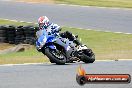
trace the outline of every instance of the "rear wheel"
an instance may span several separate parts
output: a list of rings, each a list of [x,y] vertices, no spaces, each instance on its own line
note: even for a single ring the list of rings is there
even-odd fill
[[[52,64],[53,62],[59,65],[62,65],[66,63],[66,58],[64,54],[60,51],[56,49],[57,50],[52,50],[48,48],[45,49],[45,54],[50,60]]]
[[[93,63],[95,60],[95,55],[92,51],[91,49],[86,49],[88,50],[84,50],[82,55],[81,60],[86,63]]]
[[[93,63],[95,60],[95,55],[92,55],[92,57],[90,57],[86,55],[84,55],[85,59],[84,57],[82,61],[86,63]]]

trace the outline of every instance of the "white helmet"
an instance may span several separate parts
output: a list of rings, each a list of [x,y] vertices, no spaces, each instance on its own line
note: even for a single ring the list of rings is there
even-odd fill
[[[45,16],[41,16],[41,18],[40,16],[38,20],[39,28],[40,29],[44,29],[42,28],[46,29],[49,25],[49,19]]]

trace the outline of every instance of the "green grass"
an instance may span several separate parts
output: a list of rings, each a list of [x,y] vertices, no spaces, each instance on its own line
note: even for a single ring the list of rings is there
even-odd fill
[[[30,23],[22,22],[17,22],[8,20],[0,19],[0,25],[15,25],[19,26],[24,25],[34,25],[34,23]]]
[[[37,63],[35,62],[39,63],[42,62],[40,63],[44,62],[48,62],[48,61],[47,57],[43,55],[43,54],[36,51],[35,47],[32,49],[28,50],[24,52],[11,53],[7,54],[0,54],[0,64],[14,64],[18,63],[16,64],[27,63]],[[7,20],[0,19],[0,25],[14,25],[18,26],[25,25],[36,25],[33,23],[19,22],[18,22]],[[0,43],[0,50],[1,50],[13,47],[14,46],[16,45],[7,44],[3,43]]]
[[[75,34],[78,34],[82,41],[84,43],[90,47],[91,48],[92,48],[96,55],[96,59],[109,59],[113,60],[118,59],[132,59],[132,35],[120,34],[118,34],[110,32],[97,31],[91,30],[83,30],[75,28],[70,28],[64,27],[64,30],[68,30]]]
[[[95,6],[108,7],[119,7],[132,8],[132,0],[54,0],[58,2],[57,3],[71,4],[81,5],[90,6]]]
[[[81,39],[83,43],[90,47],[94,52],[96,56],[96,59],[103,60],[107,60],[124,59],[132,59],[132,35],[122,34],[118,34],[110,32],[97,31],[91,30],[84,30],[76,28],[63,27],[63,31],[67,31],[66,30],[70,31],[74,34],[78,34]],[[20,52],[7,54],[1,54],[0,57],[0,64],[4,64],[19,63],[25,63],[48,62],[48,59],[43,54],[36,51],[35,47],[31,49],[24,52]],[[9,21],[9,23],[18,24],[11,21]],[[2,21],[0,19],[0,25]],[[23,25],[20,23],[19,23],[19,25]],[[5,20],[4,22],[6,23]]]
[[[48,62],[49,61],[46,56],[45,56],[41,53],[40,53],[34,48],[23,52],[19,52],[6,54],[0,54],[0,64],[16,64],[31,63],[39,63]]]

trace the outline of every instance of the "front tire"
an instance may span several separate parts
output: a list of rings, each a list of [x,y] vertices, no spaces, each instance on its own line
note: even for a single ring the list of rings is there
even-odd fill
[[[59,65],[64,65],[66,63],[66,59],[65,55],[58,50],[57,49],[55,50],[51,50],[53,49],[46,48],[45,50],[45,54],[50,60],[52,64],[53,62]]]

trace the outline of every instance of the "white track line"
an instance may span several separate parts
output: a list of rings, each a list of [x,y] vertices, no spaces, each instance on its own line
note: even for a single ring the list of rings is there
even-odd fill
[[[106,31],[93,29],[87,29],[83,28],[79,28],[77,29],[89,30],[97,31],[104,32],[109,32],[119,34],[126,34],[127,35],[132,34],[132,33],[130,33],[118,32]],[[75,28],[73,27],[68,27],[71,28]]]
[[[83,29],[87,30],[91,30],[104,32],[108,32],[120,34],[126,34],[128,35],[132,34],[132,33],[130,33],[118,32],[106,31],[93,29],[87,29],[83,28],[79,28],[77,29],[81,29],[85,30]],[[34,22],[32,22],[20,21],[7,19],[2,19],[4,20],[12,21],[17,22],[21,22],[32,23]],[[76,28],[74,27],[68,27],[71,28]],[[36,23],[34,23],[34,24],[38,24]],[[3,18],[0,18],[1,19]]]
[[[30,63],[18,64],[4,64],[0,65],[1,66],[19,66],[32,65],[39,65],[46,64],[50,64],[50,62],[47,62],[43,63]],[[118,61],[132,61],[132,59],[119,59],[117,60],[95,60],[98,62],[105,62]]]
[[[18,64],[4,64],[0,65],[1,66],[19,66],[32,65],[39,65],[46,64],[50,64],[50,62],[47,62],[43,63],[30,63]],[[96,62],[105,62],[118,61],[132,61],[132,59],[119,59],[117,60],[96,60]]]
[[[118,59],[116,60],[95,60],[98,61],[132,61],[132,59]]]
[[[94,6],[85,6],[81,5],[67,4],[57,4],[55,5],[65,6],[78,7],[91,8],[96,8],[105,9],[109,9],[122,10],[132,10],[131,8],[125,8],[121,7],[123,8],[117,7],[108,7]],[[18,1],[14,1],[17,2],[26,3],[33,4],[37,4],[42,2],[32,2]],[[43,3],[46,4],[55,4],[53,3]]]
[[[56,5],[67,6],[78,7],[91,8],[96,8],[105,9],[109,9],[122,10],[132,10],[131,8],[125,8],[121,7],[123,8],[115,7],[107,7],[95,6],[87,6],[79,5],[67,4],[58,4]]]
[[[0,65],[1,66],[15,66],[28,65],[36,65],[47,64],[51,62],[46,62],[44,63],[30,63],[18,64],[4,64]]]

